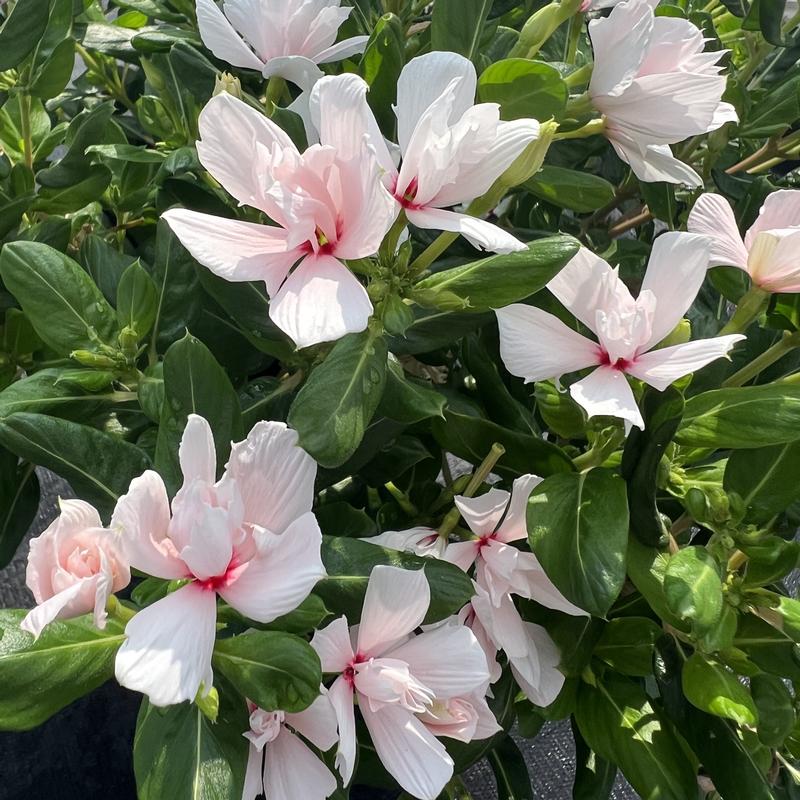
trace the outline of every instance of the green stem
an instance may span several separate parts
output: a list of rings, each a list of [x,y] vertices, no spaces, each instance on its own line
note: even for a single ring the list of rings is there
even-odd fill
[[[587,138],[598,134],[602,134],[605,128],[605,120],[602,118],[598,118],[591,121],[585,125],[573,131],[563,132],[555,134],[555,140],[559,141],[563,140]]]
[[[406,514],[410,517],[416,517],[419,512],[417,508],[405,492],[398,488],[391,480],[384,485],[387,490]]]
[[[281,77],[274,75],[268,81],[266,96],[266,106],[267,112],[270,117],[274,114],[276,107],[278,107],[278,103],[286,89],[286,81]]]
[[[616,428],[608,437],[601,440],[598,438],[589,450],[572,459],[573,463],[578,471],[582,472],[602,465],[624,440],[625,436],[624,431]]]
[[[593,65],[591,64],[585,64],[585,65],[575,70],[563,79],[569,88],[587,83],[590,77],[591,77]]]
[[[469,483],[463,493],[463,497],[472,497],[477,490],[481,486],[505,451],[504,447],[498,443],[494,443],[489,453],[475,471]],[[460,518],[460,511],[454,507],[445,517],[439,529],[439,536],[445,539],[456,526]]]
[[[400,236],[407,225],[407,221],[405,211],[401,209],[399,214],[380,246],[379,255],[382,263],[389,263],[394,257]]]
[[[31,121],[31,98],[27,91],[21,91],[18,96],[20,113],[20,124],[23,141],[23,152],[25,165],[31,170],[33,169],[33,151]]]
[[[574,64],[576,60],[578,45],[583,27],[584,19],[583,14],[577,13],[570,18],[564,57],[564,61],[569,64]]]
[[[759,375],[762,371],[776,362],[792,350],[800,346],[800,330],[793,333],[785,332],[782,338],[747,365],[725,380],[722,384],[724,388],[741,386]]]
[[[123,624],[125,624],[134,617],[136,612],[121,603],[115,595],[111,595],[107,602],[106,609],[109,616]]]
[[[765,309],[770,295],[754,285],[741,299],[733,316],[720,332],[720,335],[725,335],[744,332],[749,326],[761,313]]]

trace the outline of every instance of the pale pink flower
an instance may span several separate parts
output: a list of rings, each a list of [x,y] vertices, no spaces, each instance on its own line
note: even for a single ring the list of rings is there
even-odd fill
[[[21,623],[21,628],[38,637],[46,625],[56,619],[68,619],[93,611],[95,625],[100,629],[106,626],[106,605],[111,595],[128,585],[130,578],[129,566],[112,533],[104,527],[96,509],[81,499],[59,500],[60,514],[41,535],[31,540],[26,573],[26,582],[38,605],[28,613]]]
[[[702,179],[693,169],[673,156],[669,146],[692,136],[709,132],[738,119],[734,106],[720,100],[726,88],[726,79],[717,63],[725,51],[703,52],[705,41],[702,31],[688,20],[669,16],[655,16],[653,9],[658,0],[627,0],[615,6],[608,17],[590,21],[589,30],[594,52],[594,65],[588,92],[594,105],[605,117],[607,137],[622,160],[629,164],[638,179],[650,182],[664,181],[702,187]]]
[[[304,711],[296,713],[263,710],[250,703],[250,730],[244,734],[250,743],[242,800],[253,800],[262,793],[267,800],[324,800],[337,790],[337,781],[323,761],[309,748],[304,739],[323,751],[329,750],[337,740],[337,719],[325,689],[321,687],[321,695]]]
[[[401,531],[387,531],[373,537],[368,537],[363,540],[386,548],[415,554],[421,556],[429,556],[441,558],[447,545],[447,539],[439,536],[436,530],[425,527],[418,527]]]
[[[396,111],[399,148],[402,158],[399,170],[366,101],[367,84],[356,75],[348,75],[322,78],[313,88],[310,98],[310,117],[323,145],[329,144],[348,157],[353,154],[362,134],[366,134],[384,173],[384,181],[397,203],[397,210],[404,208],[409,222],[421,228],[458,232],[476,247],[501,253],[525,249],[525,245],[506,231],[484,220],[445,209],[466,203],[484,194],[498,178],[539,134],[539,123],[532,118],[505,122],[500,120],[499,105],[492,103],[474,104],[477,81],[475,69],[469,60],[455,53],[435,51],[412,59],[403,69],[398,82]]]
[[[133,616],[125,628],[127,639],[116,657],[116,677],[121,685],[146,694],[154,705],[160,706],[193,700],[201,686],[206,694],[213,685],[211,658],[215,640],[217,595],[247,618],[266,623],[297,608],[325,572],[320,555],[321,533],[311,510],[317,464],[297,445],[297,434],[279,422],[259,422],[243,442],[234,444],[222,479],[216,481],[216,458],[211,428],[201,416],[190,415],[178,450],[184,481],[170,506],[163,480],[152,470],[132,481],[129,492],[119,500],[110,526],[119,535],[132,566],[159,579],[191,581]]]
[[[444,624],[415,636],[414,631],[421,625],[430,604],[430,588],[422,570],[412,571],[377,565],[370,575],[359,626],[351,630],[344,616],[314,634],[311,644],[320,656],[323,673],[339,673],[328,693],[338,718],[340,741],[335,763],[347,785],[355,767],[356,741],[353,701],[355,697],[380,761],[403,789],[421,800],[435,800],[453,775],[453,761],[435,735],[441,730],[465,740],[492,729],[479,699],[488,686],[489,674],[485,654],[472,632],[462,625]]]
[[[455,503],[465,521],[477,538],[448,544],[443,557],[466,571],[475,563],[477,584],[486,590],[493,604],[499,606],[507,595],[512,594],[535,600],[543,605],[571,615],[586,615],[584,611],[567,600],[547,576],[535,555],[515,547],[512,543],[527,540],[526,508],[530,494],[542,479],[534,475],[524,475],[514,481],[512,492],[494,488],[482,495],[472,498],[456,496]]]
[[[653,349],[674,329],[693,302],[703,282],[709,258],[710,240],[702,235],[669,232],[656,238],[640,292],[635,301],[616,271],[603,260],[583,247],[548,285],[549,289],[580,322],[599,337],[596,343],[564,324],[559,318],[533,306],[514,304],[496,311],[500,329],[500,355],[508,371],[528,382],[550,379],[591,367],[597,367],[587,376],[569,386],[571,395],[590,416],[613,415],[641,428],[645,425],[625,374],[639,379],[660,391],[679,379],[726,355],[744,336],[737,334]]]
[[[580,12],[585,13],[592,11],[598,11],[607,8],[615,7],[621,0],[582,0],[579,10]]]
[[[341,0],[224,0],[221,10],[214,0],[197,0],[196,7],[199,31],[205,46],[220,59],[234,66],[256,70],[264,77],[280,76],[307,90],[323,74],[317,65],[341,60],[364,51],[369,36],[356,36],[335,44],[339,28],[350,15],[352,8],[340,8]]]
[[[689,215],[687,225],[690,231],[708,236],[712,241],[709,266],[731,266],[740,268],[749,274],[754,285],[770,293],[795,293],[800,291],[800,190],[778,190],[769,195],[760,209],[758,217],[742,239],[730,203],[720,195],[707,193],[699,197]]]
[[[200,114],[198,154],[204,166],[239,203],[264,211],[278,225],[265,225],[224,218],[182,209],[170,209],[163,216],[183,244],[199,262],[227,281],[264,281],[270,300],[269,317],[301,348],[365,329],[373,309],[366,290],[341,260],[368,257],[376,252],[395,215],[394,203],[378,178],[377,167],[362,139],[351,145],[352,155],[343,160],[332,147],[313,145],[301,155],[285,132],[262,114],[231,95],[223,93],[212,98]]]

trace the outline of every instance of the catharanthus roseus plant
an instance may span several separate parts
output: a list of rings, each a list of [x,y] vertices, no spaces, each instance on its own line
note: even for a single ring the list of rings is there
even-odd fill
[[[206,796],[225,800],[470,799],[469,767],[487,757],[501,798],[534,796],[525,758],[545,721],[560,722],[575,740],[574,798],[609,798],[619,774],[647,800],[785,800],[800,787],[800,604],[791,591],[800,549],[800,237],[800,15],[795,4],[760,0],[519,0],[10,0],[0,4],[0,566],[25,559],[28,607],[0,611],[0,731],[29,730],[110,679],[142,696],[131,760],[141,800]],[[71,489],[61,498],[39,495],[43,469],[60,475]],[[26,542],[41,499],[55,518]]]

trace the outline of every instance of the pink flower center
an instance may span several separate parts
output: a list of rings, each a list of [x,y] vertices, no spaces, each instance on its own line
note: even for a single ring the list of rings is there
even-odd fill
[[[222,574],[203,580],[196,579],[197,585],[204,590],[217,592],[233,584],[246,566],[246,562],[240,561],[238,555],[234,554],[230,562],[225,570]]]
[[[610,366],[615,369],[625,372],[632,365],[632,361],[624,358],[619,358],[612,363],[611,359],[607,351],[601,348],[600,349],[600,366]]]
[[[409,183],[404,192],[399,192],[399,188],[396,183],[393,192],[395,198],[404,208],[408,208],[413,210],[422,207],[415,202],[416,197],[418,190],[418,178],[415,176]]]

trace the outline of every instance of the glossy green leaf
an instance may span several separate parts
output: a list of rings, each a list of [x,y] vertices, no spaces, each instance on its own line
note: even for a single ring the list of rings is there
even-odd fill
[[[782,679],[766,673],[760,673],[750,678],[750,691],[758,713],[757,733],[760,741],[769,747],[780,748],[795,727],[796,719],[793,698]]]
[[[50,4],[49,0],[25,0],[16,4],[0,30],[0,72],[7,70],[16,66],[30,55],[47,26]]]
[[[526,762],[519,748],[511,737],[507,736],[488,753],[488,760],[496,781],[498,800],[533,800],[534,796],[528,769]]]
[[[500,104],[502,118],[508,120],[531,118],[544,122],[551,118],[559,119],[564,110],[569,94],[569,90],[559,71],[552,65],[542,62],[519,58],[512,58],[493,63],[481,74],[478,84],[478,92],[481,102],[491,102]]]
[[[413,296],[420,304],[446,310],[468,309],[477,312],[492,310],[529,297],[544,287],[577,252],[579,242],[568,236],[552,236],[529,243],[528,249],[505,255],[495,255],[475,262],[436,273],[416,284]]]
[[[370,87],[367,100],[384,134],[392,140],[397,120],[391,107],[396,104],[397,94],[397,84],[405,59],[405,39],[403,27],[399,18],[393,14],[386,14],[380,18],[373,29],[359,65],[359,73]]]
[[[492,0],[438,0],[433,9],[431,28],[431,39],[432,49],[456,52],[474,60],[478,52],[484,24],[492,5]]]
[[[619,594],[625,578],[626,551],[628,538],[628,508],[624,482],[610,471],[603,469],[593,469],[587,472],[556,475],[546,479],[534,489],[528,504],[528,530],[531,547],[551,580],[571,602],[597,616],[604,616]]]
[[[627,679],[611,675],[605,681],[594,686],[583,684],[579,690],[575,718],[581,734],[591,749],[609,762],[617,764],[634,789],[643,800],[687,800],[697,794],[695,774],[684,750],[669,724],[653,706],[641,686]]]
[[[644,677],[652,673],[655,643],[664,631],[648,617],[621,617],[611,620],[605,627],[594,651],[594,655],[623,674]]]
[[[700,632],[708,630],[720,619],[723,603],[722,584],[719,565],[705,547],[691,546],[682,549],[670,557],[664,575],[664,590],[667,603],[671,611],[681,619],[691,621],[693,627]]]
[[[687,401],[684,416],[675,438],[678,443],[690,447],[732,449],[752,449],[794,441],[800,438],[800,387],[788,385],[761,385],[757,386],[712,390],[696,396]]]
[[[378,408],[378,413],[396,421],[410,424],[433,417],[442,417],[447,398],[426,382],[405,374],[401,364],[390,354],[386,376],[386,386]]]
[[[599,209],[611,202],[614,196],[614,186],[606,180],[594,174],[552,165],[546,164],[524,184],[525,188],[537,197],[555,205],[581,213],[588,213]]]
[[[16,455],[4,449],[0,449],[0,570],[9,564],[33,522],[39,507],[40,493],[39,482],[33,465],[25,462],[21,463]]]
[[[147,272],[138,262],[134,262],[122,274],[117,291],[117,317],[121,328],[128,327],[135,331],[139,340],[150,332],[156,317],[158,304],[158,290],[153,280]]]
[[[317,584],[314,590],[323,600],[332,613],[337,615],[346,614],[351,625],[359,621],[364,596],[372,569],[379,564],[386,564],[406,569],[416,570],[424,568],[430,585],[431,601],[425,624],[433,623],[456,613],[470,600],[474,593],[471,581],[463,571],[451,564],[437,559],[429,559],[381,547],[371,543],[343,537],[324,536],[322,550],[323,560],[328,576]]]
[[[46,245],[34,242],[13,242],[4,246],[0,255],[0,273],[6,286],[12,292],[41,339],[60,355],[68,355],[75,349],[93,350],[99,343],[112,343],[118,329],[114,312],[89,276],[71,259]]]
[[[319,694],[321,679],[319,657],[305,640],[287,633],[268,631],[255,631],[217,641],[214,649],[213,664],[241,694],[265,710],[301,711],[308,707]]]
[[[386,381],[387,347],[383,337],[368,330],[362,333],[350,334],[339,340],[322,364],[316,368],[293,402],[288,417],[288,424],[299,433],[301,446],[322,466],[333,467],[341,465],[355,452],[380,401]]]
[[[28,730],[39,725],[65,706],[96,688],[113,676],[115,655],[124,640],[122,629],[111,620],[103,632],[95,628],[90,616],[50,623],[37,640],[18,626],[27,612],[20,610],[0,610],[0,677],[4,690],[0,696],[0,730]]]
[[[741,725],[756,725],[758,718],[758,712],[748,689],[742,684],[734,673],[722,665],[697,652],[685,662],[682,674],[682,683],[684,694],[691,703],[700,709],[712,714],[730,719]]]
[[[576,757],[576,766],[572,794],[572,800],[608,800],[617,775],[617,769],[616,765],[598,756],[587,744],[581,735],[574,717],[571,725],[575,743]]]

